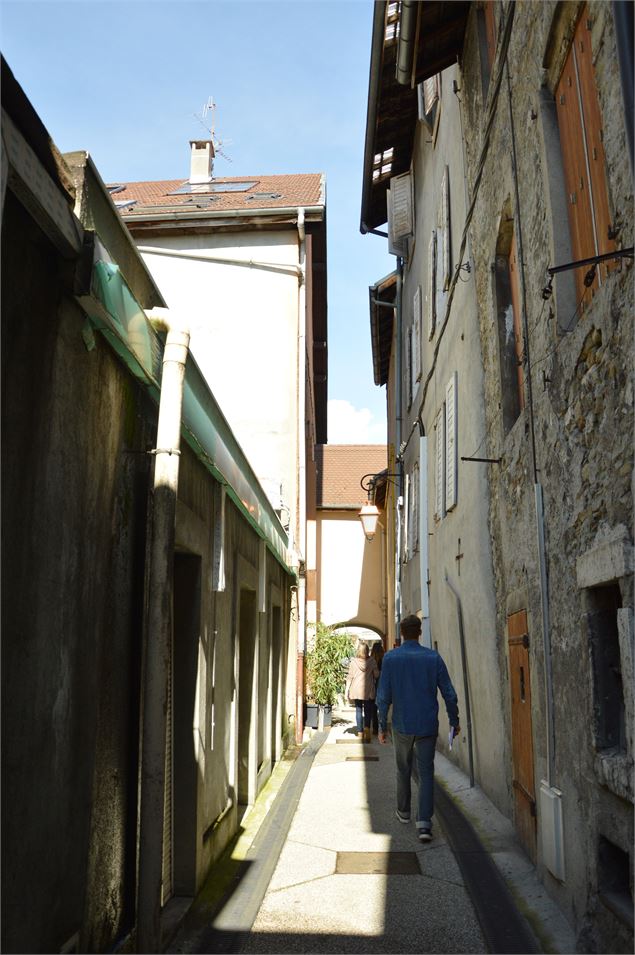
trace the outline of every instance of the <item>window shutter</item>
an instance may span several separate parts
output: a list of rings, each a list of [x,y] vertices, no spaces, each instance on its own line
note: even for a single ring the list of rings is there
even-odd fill
[[[451,277],[451,243],[450,220],[449,185],[449,170],[446,165],[443,177],[441,191],[441,219],[443,235],[443,259],[441,264],[442,268],[442,287],[444,291],[448,290]]]
[[[424,83],[419,83],[417,86],[417,105],[418,121],[425,121],[425,106],[424,87]]]
[[[428,338],[430,340],[434,337],[436,322],[436,233],[434,229],[431,234],[428,252],[428,275],[427,298]]]
[[[413,378],[414,382],[418,382],[421,378],[421,335],[422,313],[422,303],[421,288],[419,285],[415,292],[413,303]],[[413,388],[413,393],[416,393],[416,384]]]
[[[583,132],[584,133],[591,187],[591,197],[596,229],[597,253],[602,254],[614,250],[615,242],[608,239],[610,220],[606,171],[606,162],[603,144],[602,119],[599,105],[596,80],[592,57],[590,26],[585,10],[578,24],[574,40],[576,61],[579,84],[581,109],[584,117]]]
[[[412,523],[410,536],[411,544],[411,550],[413,555],[419,550],[419,496],[420,492],[419,487],[419,468],[418,463],[414,464],[412,479],[411,500]]]
[[[434,428],[435,434],[435,518],[440,521],[443,516],[444,486],[444,441],[445,419],[444,407],[443,406],[436,416]]]
[[[456,506],[457,500],[457,373],[454,372],[446,388],[445,414],[446,424],[446,459],[445,492],[445,505],[446,511],[450,511]]]
[[[523,357],[524,350],[523,341],[523,335],[521,323],[521,299],[516,237],[515,231],[512,240],[508,262],[510,281],[510,288],[513,318],[513,327],[515,346],[516,368],[516,377],[518,396],[518,407],[521,411],[525,406],[524,378]]]
[[[387,195],[389,246],[389,253],[407,257],[408,247],[408,239],[414,235],[414,207],[412,189],[412,177],[410,172],[391,178],[391,183]]]
[[[438,76],[436,73],[435,75],[425,80],[422,85],[423,87],[423,94],[424,112],[426,115],[430,113],[438,100],[439,96]]]
[[[411,495],[410,482],[410,475],[406,473],[404,483],[404,512],[405,518],[403,524],[403,549],[402,549],[404,561],[408,561],[410,556],[409,547],[410,549],[410,499]]]

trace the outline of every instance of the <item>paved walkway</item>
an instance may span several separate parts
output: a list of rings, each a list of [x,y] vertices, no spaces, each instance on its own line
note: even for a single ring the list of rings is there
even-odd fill
[[[418,843],[414,821],[405,826],[396,820],[393,746],[357,742],[348,708],[335,715],[333,728],[311,740],[295,763],[277,769],[281,781],[258,801],[253,816],[265,821],[250,833],[250,821],[233,854],[234,873],[222,904],[197,900],[169,951],[175,952],[314,953],[371,953],[574,952],[568,926],[537,880],[533,867],[521,851],[511,825],[453,764],[437,753],[436,774],[446,794],[438,802],[452,842],[450,847],[437,810],[431,844]],[[455,811],[458,804],[479,834]],[[518,901],[528,920],[518,914]]]

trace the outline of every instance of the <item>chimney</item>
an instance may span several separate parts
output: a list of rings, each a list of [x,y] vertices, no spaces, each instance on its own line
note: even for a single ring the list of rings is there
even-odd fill
[[[213,161],[215,154],[213,141],[209,140],[196,140],[190,141],[191,149],[191,162],[189,182],[193,184],[209,183],[212,179]]]

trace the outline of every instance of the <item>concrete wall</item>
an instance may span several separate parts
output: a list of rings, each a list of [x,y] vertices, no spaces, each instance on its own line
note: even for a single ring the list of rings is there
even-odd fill
[[[548,775],[545,672],[530,430],[535,429],[538,475],[544,494],[555,740],[553,784],[563,792],[565,878],[555,878],[547,866],[542,841],[546,825],[538,806],[538,864],[545,883],[575,926],[580,951],[630,951],[632,947],[632,894],[630,925],[611,908],[601,853],[607,839],[630,867],[632,893],[633,797],[631,736],[619,750],[601,751],[595,730],[598,688],[594,683],[588,616],[598,595],[592,588],[616,586],[622,603],[617,615],[626,724],[632,723],[632,567],[628,555],[632,553],[633,293],[631,261],[622,260],[580,313],[565,275],[554,282],[554,296],[546,302],[542,296],[547,266],[567,261],[561,238],[567,234],[566,208],[554,185],[559,160],[557,129],[553,122],[553,91],[579,4],[516,3],[509,52],[519,203],[516,199],[508,93],[504,78],[471,231],[485,383],[484,400],[488,436],[481,453],[502,459],[501,466],[490,469],[490,514],[496,593],[498,639],[504,644],[507,614],[522,607],[529,612],[533,731],[536,784]],[[522,234],[524,279],[533,387],[533,410],[527,406],[506,435],[499,410],[503,405],[496,319],[496,291],[492,271],[499,237],[509,217]],[[610,211],[618,230],[618,246],[632,246],[632,189],[611,4],[590,2],[587,11],[604,131]],[[484,100],[475,9],[468,23],[461,81],[469,182],[474,182],[491,88]],[[595,557],[605,548],[612,551],[606,560]]]

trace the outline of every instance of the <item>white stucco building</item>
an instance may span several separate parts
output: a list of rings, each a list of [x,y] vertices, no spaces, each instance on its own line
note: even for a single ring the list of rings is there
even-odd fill
[[[300,733],[302,672],[306,618],[307,519],[312,517],[315,506],[314,446],[326,442],[327,365],[326,286],[326,212],[324,175],[316,174],[215,178],[213,174],[214,143],[210,141],[192,141],[189,178],[160,181],[110,184],[110,192],[168,306],[190,323],[192,353],[290,537],[290,562],[298,572],[296,623],[289,652],[288,715],[296,714],[296,729]]]

